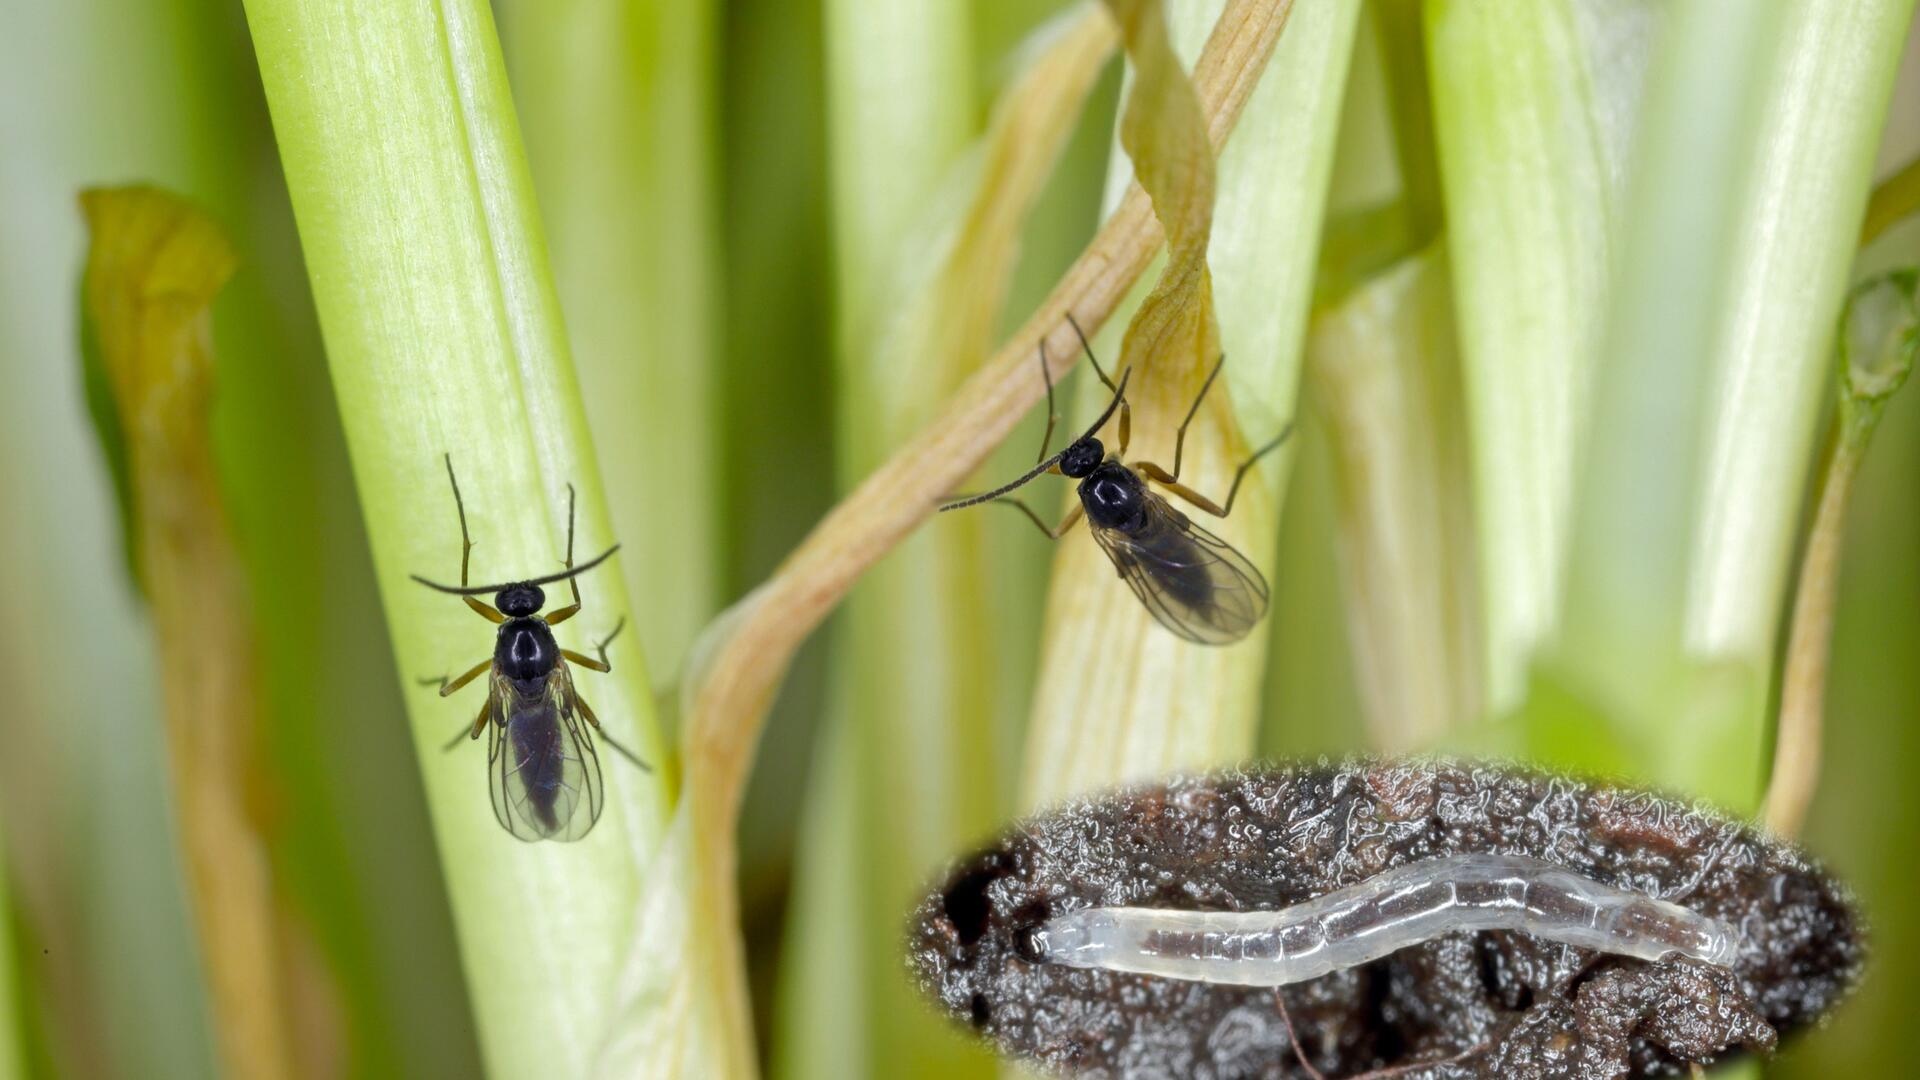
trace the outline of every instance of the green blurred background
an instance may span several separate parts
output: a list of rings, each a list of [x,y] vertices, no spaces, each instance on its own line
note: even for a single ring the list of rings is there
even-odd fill
[[[319,335],[243,13],[237,0],[71,0],[8,6],[0,39],[0,669],[8,673],[0,771],[0,1075],[196,1077],[216,1072],[213,1038],[172,831],[150,627],[125,570],[112,487],[81,396],[76,295],[86,240],[74,196],[84,186],[148,181],[190,196],[226,227],[244,262],[214,311],[219,378],[213,442],[257,608],[274,871],[320,988],[299,1000],[299,1044],[312,1075],[467,1076],[480,1071],[478,1045]],[[836,215],[836,185],[879,150],[858,140],[862,5],[816,0],[498,1],[494,6],[617,531],[647,554],[626,563],[651,670],[666,685],[705,620],[760,581],[835,499],[884,456],[860,375],[855,274],[883,264]],[[1821,788],[1805,840],[1858,888],[1876,930],[1871,980],[1830,1026],[1793,1045],[1768,1071],[1781,1076],[1902,1075],[1912,1056],[1902,1021],[1920,992],[1920,876],[1912,842],[1920,819],[1920,662],[1920,393],[1895,399],[1860,479],[1846,539]],[[864,767],[845,741],[892,717],[859,714],[860,643],[836,621],[803,652],[768,725],[741,833],[743,913],[763,1049],[775,1075],[900,1075],[905,1060],[983,1076],[987,1059],[946,1038],[905,1050],[884,1017],[917,1014],[917,1002],[869,1001],[895,957],[833,972],[872,1022],[823,1030],[793,998],[818,905],[867,903],[814,885],[814,908],[789,906],[805,866],[836,866],[842,889],[932,869],[948,852],[878,866],[885,844],[834,832]],[[1370,747],[1351,650],[1337,510],[1352,480],[1307,408],[1282,515],[1260,747],[1275,756]],[[943,6],[943,32],[918,41],[946,108],[900,156],[932,155],[906,199],[931,198],[1032,50],[1022,42],[1065,4],[980,0]],[[1020,525],[994,518],[985,533],[994,568],[991,715],[978,718],[994,760],[974,829],[1013,812],[1023,704],[1032,696],[1049,552]],[[1392,17],[1358,19],[1326,209],[1333,237],[1345,212],[1408,201],[1386,101],[1411,95]],[[1030,221],[1002,328],[1021,322],[1097,225],[1122,79],[1111,64]],[[1883,177],[1920,154],[1920,53],[1909,40],[1875,169]],[[1030,418],[987,474],[1016,469],[1039,434]],[[1608,46],[1625,54],[1653,47],[1628,35]]]

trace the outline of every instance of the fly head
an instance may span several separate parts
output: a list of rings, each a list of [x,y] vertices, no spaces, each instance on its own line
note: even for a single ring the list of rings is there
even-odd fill
[[[527,584],[514,584],[501,589],[496,595],[495,606],[500,612],[511,618],[520,618],[535,615],[544,605],[544,593],[538,586]]]

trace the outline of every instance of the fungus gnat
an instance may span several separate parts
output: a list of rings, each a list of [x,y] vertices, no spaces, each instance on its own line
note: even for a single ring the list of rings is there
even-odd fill
[[[1450,761],[1361,761],[1210,774],[1078,800],[1010,828],[995,844],[955,865],[916,908],[909,933],[909,963],[937,1004],[1008,1051],[1078,1077],[1347,1078],[1377,1070],[1423,1078],[1573,1077],[1588,1080],[1681,1073],[1744,1048],[1769,1052],[1783,1033],[1814,1023],[1852,988],[1866,959],[1862,928],[1848,891],[1795,848],[1704,809],[1644,792],[1511,768]]]
[[[1229,515],[1244,477],[1253,464],[1289,437],[1291,424],[1239,465],[1224,503],[1217,503],[1179,482],[1186,431],[1224,364],[1224,354],[1216,364],[1177,430],[1174,461],[1171,471],[1149,461],[1125,462],[1132,422],[1124,391],[1131,369],[1115,384],[1101,368],[1077,322],[1068,316],[1095,371],[1114,396],[1106,409],[1088,430],[1053,457],[1046,454],[1053,427],[1053,386],[1042,340],[1039,365],[1047,388],[1049,419],[1038,463],[1025,475],[992,491],[959,499],[939,507],[943,512],[991,501],[1007,503],[1021,510],[1049,539],[1058,539],[1085,517],[1096,542],[1153,617],[1166,629],[1192,643],[1226,645],[1243,638],[1267,611],[1269,590],[1259,570],[1231,545],[1197,524],[1146,485],[1151,480],[1207,514],[1224,519]],[[1050,527],[1023,501],[1008,494],[1047,472],[1078,480],[1079,502],[1056,527]],[[1096,434],[1118,409],[1118,447],[1109,455]]]
[[[487,731],[490,793],[497,820],[510,834],[524,841],[581,839],[594,827],[604,805],[601,771],[592,736],[582,719],[618,752],[646,772],[651,769],[635,755],[606,734],[588,703],[577,693],[569,662],[599,672],[610,671],[606,648],[624,625],[624,616],[596,647],[598,659],[559,647],[550,628],[575,616],[582,608],[577,578],[613,555],[619,545],[578,566],[573,563],[574,493],[570,484],[567,552],[562,573],[482,587],[468,585],[471,539],[449,454],[446,465],[459,517],[463,543],[460,586],[446,586],[413,574],[413,580],[438,591],[460,596],[472,610],[498,626],[494,654],[455,678],[431,677],[420,680],[424,686],[438,683],[440,696],[447,697],[484,673],[490,673],[488,692],[475,720],[446,745],[448,750]],[[546,601],[542,586],[562,581],[570,583],[573,603],[542,617],[539,613]],[[495,593],[492,606],[478,597]]]

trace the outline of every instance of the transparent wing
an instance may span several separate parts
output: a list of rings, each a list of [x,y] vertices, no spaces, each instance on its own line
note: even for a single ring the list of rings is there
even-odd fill
[[[1261,573],[1235,548],[1192,521],[1157,494],[1147,492],[1147,525],[1135,534],[1094,527],[1090,531],[1134,592],[1161,625],[1180,637],[1201,644],[1224,645],[1242,639],[1268,610],[1268,587]]]
[[[602,777],[596,752],[577,712],[568,671],[562,664],[533,692],[524,692],[506,677],[494,676],[495,711],[489,742],[489,785],[496,818],[507,831],[521,840],[576,840],[589,833],[603,809]]]

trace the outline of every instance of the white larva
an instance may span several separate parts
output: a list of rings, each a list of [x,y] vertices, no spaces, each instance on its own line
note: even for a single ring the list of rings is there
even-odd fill
[[[1739,949],[1734,931],[1726,924],[1670,902],[1596,882],[1555,864],[1532,858],[1493,854],[1469,854],[1407,864],[1315,899],[1274,911],[1202,912],[1130,907],[1094,907],[1052,918],[1033,934],[1032,943],[1045,962],[1213,983],[1263,987],[1295,983],[1357,966],[1451,931],[1521,930],[1551,941],[1647,960],[1679,956],[1730,967]]]

